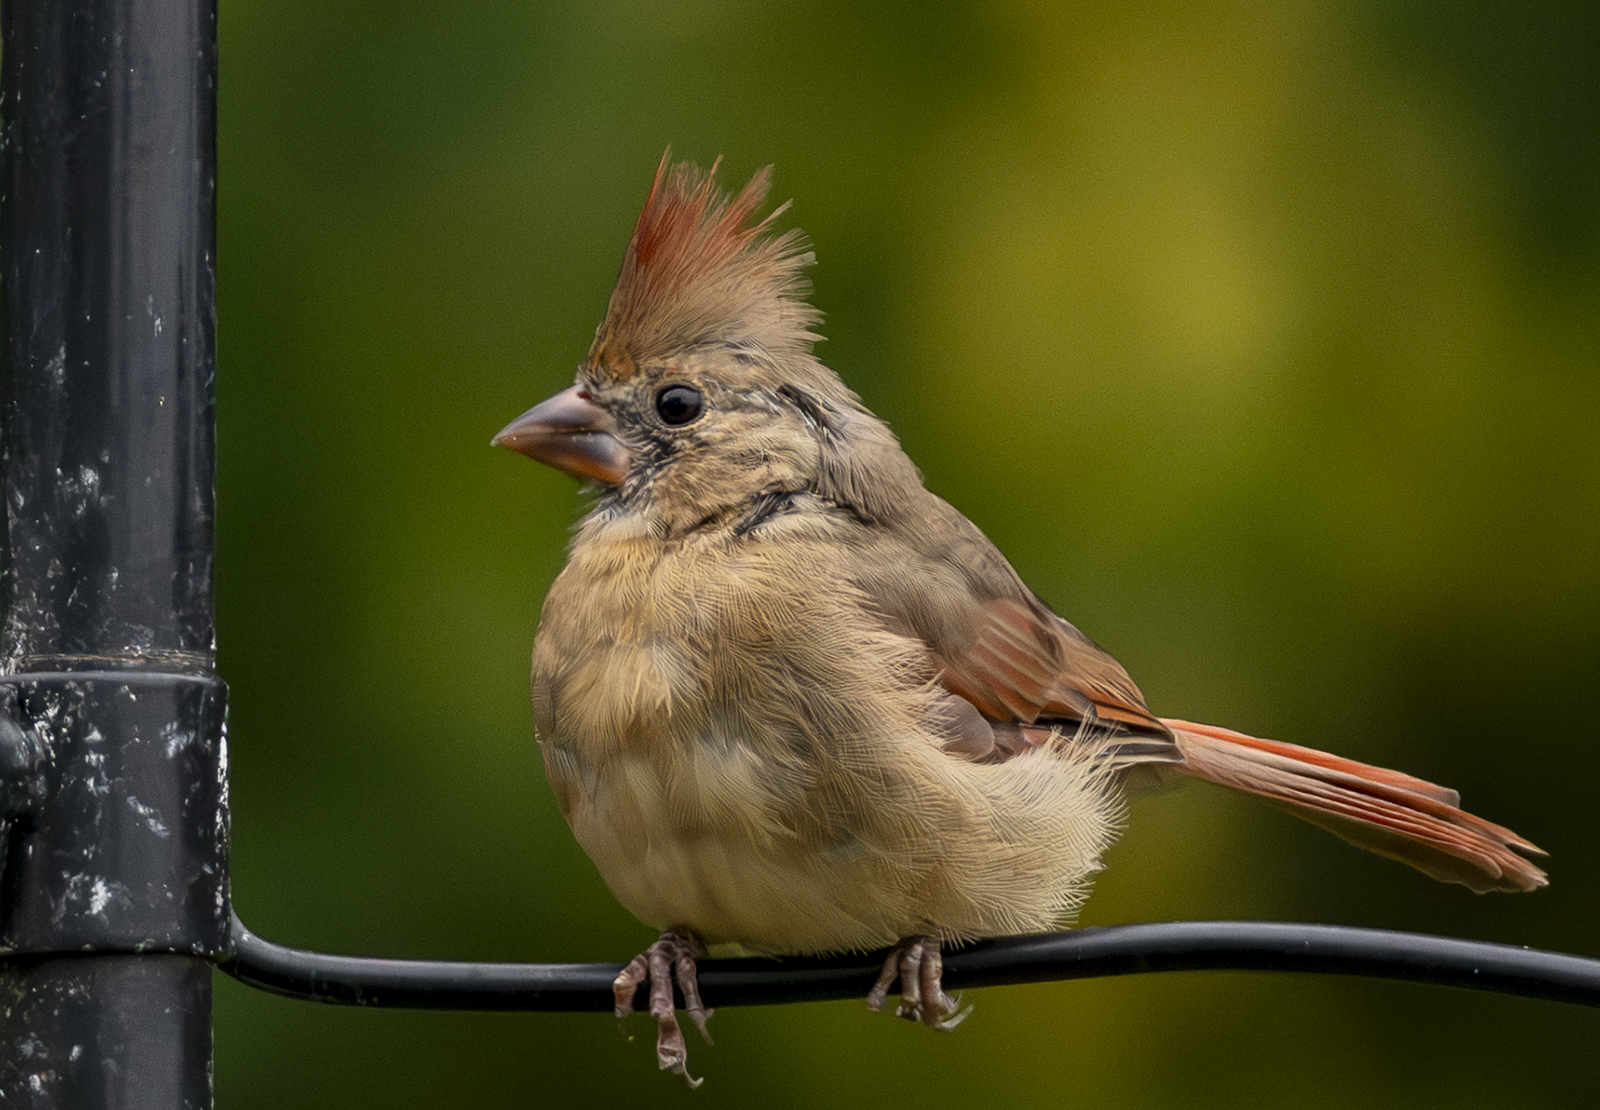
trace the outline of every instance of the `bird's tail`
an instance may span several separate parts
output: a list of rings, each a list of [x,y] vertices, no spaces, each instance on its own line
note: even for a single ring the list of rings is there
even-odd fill
[[[1398,772],[1291,744],[1261,739],[1218,727],[1166,719],[1185,760],[1178,769],[1201,779],[1262,797],[1364,849],[1404,862],[1439,880],[1462,883],[1476,891],[1529,891],[1547,884],[1546,874],[1518,853],[1546,854],[1513,832],[1460,809],[1457,792]]]

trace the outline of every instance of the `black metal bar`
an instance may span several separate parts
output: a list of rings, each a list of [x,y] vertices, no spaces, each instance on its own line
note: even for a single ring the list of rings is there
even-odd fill
[[[1358,975],[1518,995],[1600,1007],[1600,960],[1483,942],[1341,926],[1218,921],[1139,924],[990,940],[945,953],[945,985],[952,989],[1166,971],[1246,970]],[[597,1011],[612,1007],[611,983],[623,964],[508,964],[379,959],[330,955],[286,948],[256,936],[234,918],[234,953],[220,968],[240,981],[281,995],[338,1004],[445,1010],[514,1011]],[[883,965],[883,953],[822,959],[703,960],[698,978],[707,1005],[724,1006],[864,997]],[[642,987],[637,1007],[647,1006]]]
[[[0,888],[0,1101],[41,1107],[178,1107],[210,1104],[211,963],[228,945],[224,686],[213,677],[215,22],[215,0],[54,0],[0,4],[0,292],[5,322],[0,376],[5,512],[0,700],[0,818],[5,868]]]

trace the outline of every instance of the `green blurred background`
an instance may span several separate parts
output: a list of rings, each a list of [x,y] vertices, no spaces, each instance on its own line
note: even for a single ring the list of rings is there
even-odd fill
[[[1084,921],[1240,918],[1374,924],[1600,955],[1600,827],[1590,802],[1600,757],[1600,116],[1600,10],[1591,2],[1452,4],[1431,0],[1160,3],[912,2],[221,0],[219,629],[222,672],[231,685],[236,906],[255,930],[282,943],[342,952],[440,958],[622,961],[651,938],[613,902],[555,813],[532,746],[525,677],[537,611],[580,505],[572,480],[487,444],[507,419],[567,383],[593,332],[660,151],[723,165],[730,185],[767,163],[818,251],[815,300],[828,314],[823,355],[897,430],[932,485],[985,528],[1041,594],[1123,660],[1156,708],[1404,768],[1460,788],[1473,808],[1552,850],[1550,890],[1479,898],[1359,853],[1274,811],[1199,785],[1137,802]],[[654,1069],[648,1024],[593,1015],[466,1015],[357,1011],[284,1001],[218,978],[216,1086],[222,1107],[618,1106],[625,1102],[778,1107],[909,1101],[924,1107],[1593,1107],[1600,1085],[1600,1015],[1577,1007],[1354,979],[1213,973],[977,991],[974,1018],[947,1037],[845,1003],[725,1010],[690,1063],[710,1080],[694,1097]]]

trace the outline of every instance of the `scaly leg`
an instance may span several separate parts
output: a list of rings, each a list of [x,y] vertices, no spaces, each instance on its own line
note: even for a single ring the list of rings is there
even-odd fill
[[[658,1024],[657,1055],[660,1068],[680,1074],[691,1087],[698,1087],[702,1081],[691,1076],[686,1067],[687,1052],[684,1036],[675,1014],[674,979],[684,998],[686,1011],[693,1020],[707,1044],[713,1043],[706,1024],[712,1012],[703,1005],[698,988],[696,958],[704,953],[704,948],[696,936],[688,931],[666,930],[646,952],[635,957],[616,978],[613,985],[616,1016],[620,1019],[632,1014],[637,987],[649,980],[649,1012]]]
[[[971,1012],[972,1006],[960,1010],[958,998],[952,998],[942,990],[942,960],[938,939],[927,936],[914,936],[903,939],[891,949],[884,962],[882,971],[867,997],[868,1008],[878,1011],[897,979],[900,983],[900,1002],[897,1015],[941,1031],[954,1030]]]

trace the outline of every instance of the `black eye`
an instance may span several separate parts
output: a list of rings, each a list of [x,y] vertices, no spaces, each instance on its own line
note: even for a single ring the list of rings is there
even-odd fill
[[[663,423],[672,426],[684,425],[696,419],[704,410],[704,401],[700,391],[690,386],[678,384],[666,387],[656,397],[656,410]]]

